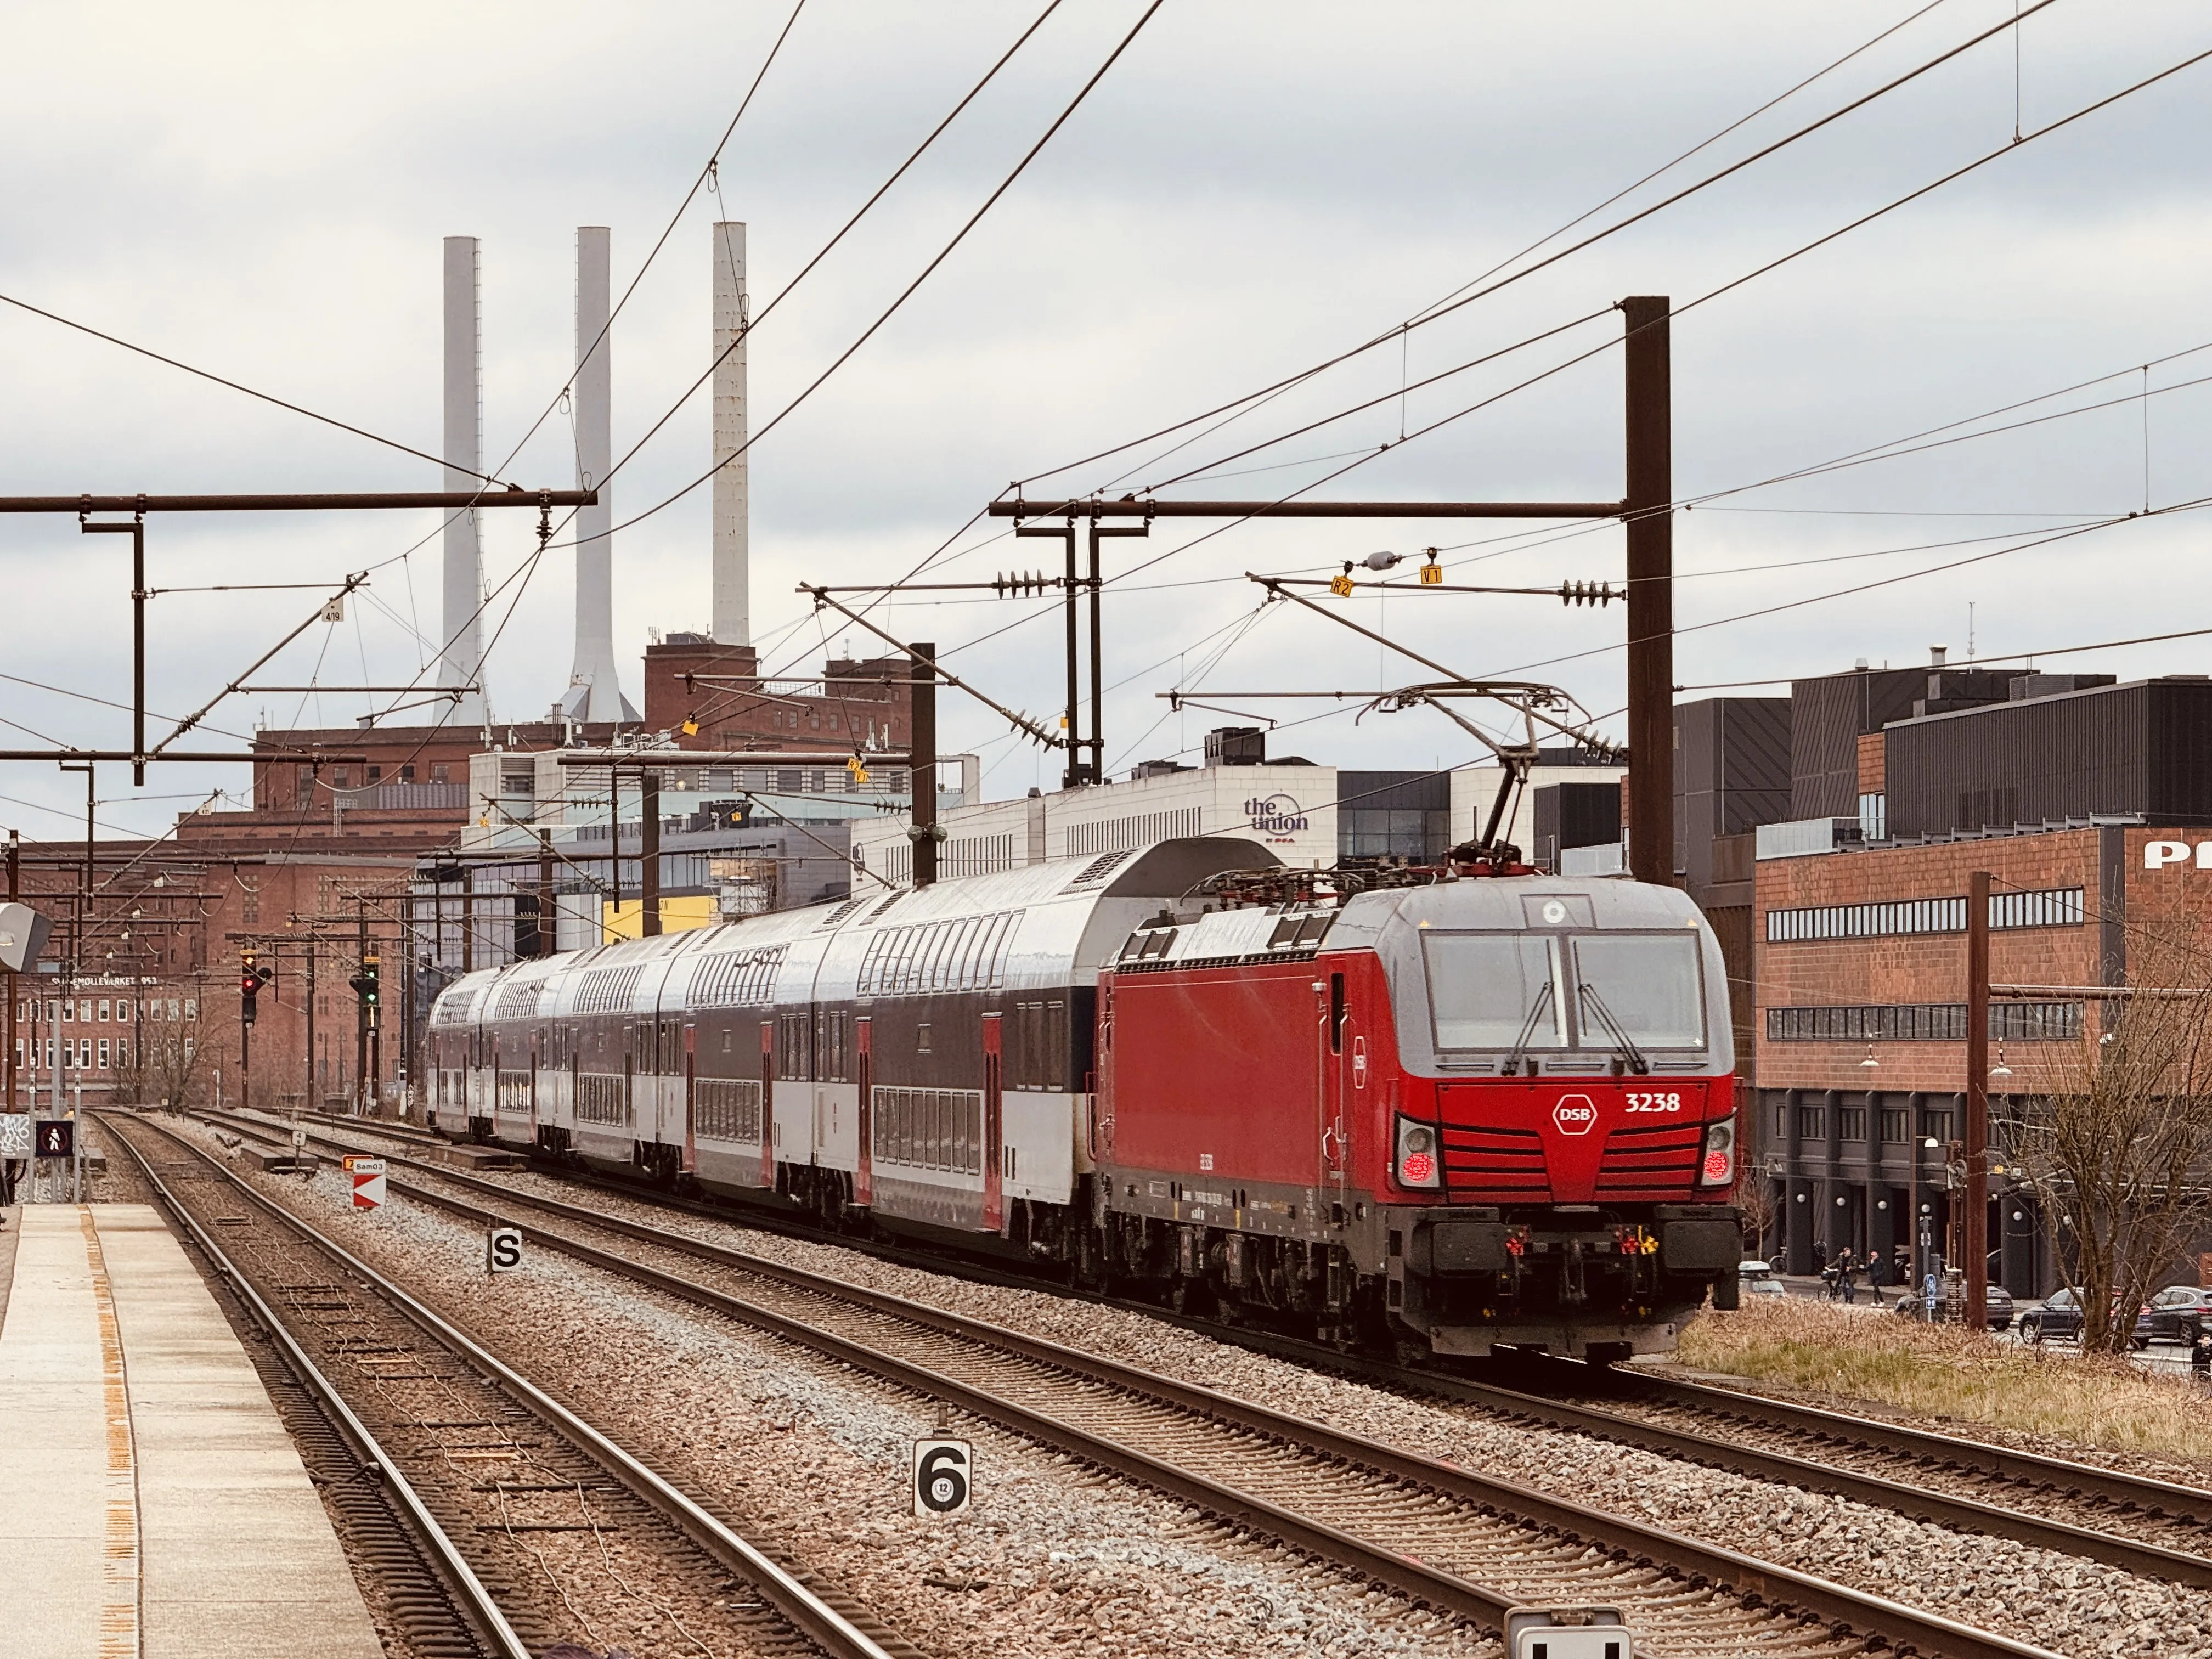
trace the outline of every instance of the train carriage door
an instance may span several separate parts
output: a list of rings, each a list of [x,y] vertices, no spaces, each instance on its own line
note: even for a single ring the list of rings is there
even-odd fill
[[[1316,1078],[1323,1184],[1336,1188],[1336,1201],[1342,1202],[1348,1180],[1347,1109],[1342,1066],[1346,1006],[1344,976],[1340,973],[1314,983],[1317,1008]]]
[[[829,1033],[827,1029],[829,1014],[811,1006],[805,1017],[811,1041],[812,1063],[808,1067],[811,1126],[808,1162],[816,1164],[826,1164],[830,1130],[830,1114],[824,1079],[830,1074]]]
[[[760,1023],[761,1166],[762,1186],[772,1191],[775,1188],[776,1175],[774,1066],[775,1054],[775,1020],[766,1018]]]
[[[982,1015],[982,1041],[984,1068],[981,1133],[983,1194],[982,1224],[986,1230],[1003,1231],[1006,1223],[1003,1188],[1002,1081],[1002,1016],[995,1012]]]
[[[872,1205],[872,1018],[867,1016],[858,1016],[854,1021],[858,1087],[857,1126],[858,1146],[855,1182],[855,1202],[861,1206]]]
[[[696,1025],[687,1019],[683,1025],[683,1048],[684,1063],[681,1136],[682,1153],[681,1170],[685,1174],[696,1173],[696,1153],[694,1127],[696,1072]]]

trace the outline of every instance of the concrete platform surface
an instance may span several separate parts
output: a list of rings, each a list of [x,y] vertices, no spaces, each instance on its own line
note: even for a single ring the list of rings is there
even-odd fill
[[[14,1267],[0,1336],[0,1659],[216,1659],[249,1651],[324,1659],[378,1659],[383,1650],[325,1514],[257,1374],[204,1283],[155,1209],[141,1205],[46,1206],[18,1210]]]

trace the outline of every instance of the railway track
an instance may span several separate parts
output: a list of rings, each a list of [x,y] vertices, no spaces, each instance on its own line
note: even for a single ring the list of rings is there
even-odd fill
[[[515,1224],[538,1244],[769,1332],[1194,1505],[1218,1520],[1276,1540],[1487,1629],[1516,1603],[1618,1602],[1653,1646],[1680,1651],[1844,1656],[1883,1649],[1954,1656],[2027,1655],[2040,1650],[1883,1599],[1126,1364],[691,1237],[452,1170],[394,1156],[430,1182],[392,1177],[394,1190],[476,1224]]]
[[[419,1652],[524,1659],[561,1640],[637,1646],[641,1630],[686,1648],[772,1656],[815,1654],[831,1659],[920,1659],[915,1649],[832,1600],[744,1538],[726,1518],[682,1491],[382,1275],[172,1128],[125,1115],[100,1114],[101,1121],[277,1348],[285,1365],[343,1439],[353,1482],[386,1492],[397,1523],[378,1531],[373,1563],[393,1605],[416,1608]],[[312,1437],[305,1450],[319,1457],[330,1449]]]
[[[1966,1534],[2001,1537],[2195,1589],[2212,1588],[2212,1492],[2136,1474],[1741,1391],[1552,1359],[1531,1359],[1523,1388],[1348,1357],[1315,1344],[1171,1315],[1146,1304],[1123,1304],[1243,1346],[1407,1393],[1471,1406],[1486,1413],[1639,1448],[1705,1467],[1855,1500]],[[1034,1279],[866,1245],[887,1259],[1039,1290]],[[334,1119],[331,1126],[428,1146],[447,1144],[433,1133]],[[593,1182],[642,1200],[735,1220],[727,1210],[689,1203],[620,1182]],[[504,1183],[483,1182],[477,1189],[506,1194]],[[793,1234],[819,1239],[821,1233],[794,1226]]]

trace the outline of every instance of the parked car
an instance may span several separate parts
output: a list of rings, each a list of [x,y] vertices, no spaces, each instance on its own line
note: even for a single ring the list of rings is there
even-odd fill
[[[2039,1306],[2030,1308],[2019,1318],[2022,1340],[2031,1342],[2055,1340],[2079,1340],[2082,1324],[2081,1309],[2077,1294],[2070,1286],[2053,1292]],[[2137,1349],[2146,1346],[2151,1339],[2152,1308],[2146,1303],[2139,1310],[2131,1341]]]
[[[1747,1260],[1739,1263],[1739,1291],[1744,1296],[1781,1297],[1788,1295],[1786,1288],[1769,1261],[1761,1260]]]
[[[2013,1325],[2015,1314],[2015,1303],[2008,1291],[2000,1285],[1990,1285],[1986,1287],[1985,1326],[1991,1330],[2004,1331]],[[1901,1316],[1927,1322],[1931,1316],[1926,1304],[1921,1296],[1907,1294],[1897,1304],[1895,1310]],[[1943,1304],[1939,1300],[1933,1312],[1934,1322],[1944,1322],[1948,1316]],[[2075,1328],[2078,1331],[2078,1316]]]
[[[2149,1342],[2194,1343],[2200,1328],[2212,1328],[2212,1289],[2183,1285],[2169,1287],[2154,1293],[2138,1318],[2136,1334],[2139,1346]]]

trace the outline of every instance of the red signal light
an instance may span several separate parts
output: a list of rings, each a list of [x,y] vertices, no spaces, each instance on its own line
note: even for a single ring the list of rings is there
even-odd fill
[[[1728,1152],[1717,1150],[1708,1153],[1705,1160],[1704,1175],[1707,1183],[1716,1184],[1726,1180],[1731,1173],[1731,1158]]]
[[[1434,1160],[1430,1154],[1424,1152],[1414,1152],[1407,1155],[1402,1162],[1402,1171],[1407,1182],[1413,1183],[1425,1183],[1431,1179],[1435,1172]]]

